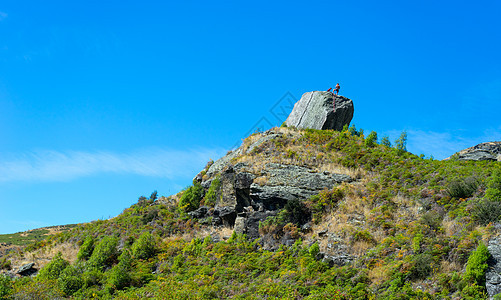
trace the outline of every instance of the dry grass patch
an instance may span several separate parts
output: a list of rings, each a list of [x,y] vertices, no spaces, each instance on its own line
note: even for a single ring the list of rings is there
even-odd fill
[[[450,273],[455,272],[461,272],[462,270],[462,265],[454,261],[442,260],[440,263],[440,269],[442,272],[450,274]]]
[[[366,241],[358,241],[354,243],[353,243],[351,247],[349,248],[350,250],[350,254],[354,255],[355,256],[361,256],[366,254],[367,252],[367,250],[372,249],[374,246],[374,244]]]
[[[59,252],[61,252],[63,258],[68,261],[72,264],[77,261],[77,255],[79,248],[76,244],[67,242],[50,247],[46,247],[30,252],[26,253],[22,256],[11,257],[11,261],[14,269],[28,263],[34,262],[36,268],[40,269],[52,260],[55,255]]]
[[[388,281],[389,281],[390,277],[388,275],[388,267],[386,266],[377,264],[374,268],[370,269],[369,268],[368,276],[373,284],[377,286],[379,286],[384,283]]]

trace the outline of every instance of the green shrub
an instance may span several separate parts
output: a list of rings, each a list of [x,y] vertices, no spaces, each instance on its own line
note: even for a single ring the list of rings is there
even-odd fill
[[[453,198],[468,198],[472,196],[476,191],[478,187],[479,183],[476,177],[471,176],[466,178],[458,179],[453,180],[449,183],[446,190],[449,195]]]
[[[132,246],[132,253],[135,259],[147,259],[151,257],[155,254],[156,250],[155,241],[153,236],[148,232],[144,232]]]
[[[480,242],[476,249],[472,252],[468,259],[466,267],[466,271],[464,275],[464,280],[469,283],[476,284],[479,286],[485,286],[485,273],[488,267],[487,262],[490,256],[487,248],[484,244]]]
[[[38,279],[43,280],[57,280],[62,272],[69,264],[69,262],[63,259],[62,256],[61,252],[58,252],[50,262],[40,270],[37,276]]]
[[[12,288],[12,281],[9,277],[2,274],[0,274],[0,299],[8,299],[7,295],[8,296],[11,292]]]
[[[378,136],[377,138],[377,132],[373,131],[372,130],[365,140],[365,146],[370,148],[374,147],[377,143]]]
[[[145,215],[143,215],[142,219],[142,223],[145,224],[146,224],[156,219],[157,219],[159,212],[159,208],[155,206],[152,206],[147,208],[147,211]]]
[[[9,260],[5,257],[0,260],[0,270],[4,269],[7,270],[11,270],[11,261]]]
[[[314,243],[314,244],[310,246],[308,251],[311,256],[315,258],[316,256],[320,251],[320,250],[319,246],[317,242]]]
[[[291,223],[301,225],[306,223],[311,219],[310,215],[311,216],[310,212],[306,206],[302,201],[296,199],[294,200],[289,200],[284,207],[287,213],[287,221]]]
[[[425,213],[421,216],[420,221],[423,225],[427,226],[431,229],[433,230],[437,230],[440,228],[442,221],[442,216],[437,212],[433,210],[432,210]]]
[[[356,232],[355,233],[353,237],[353,241],[364,241],[371,244],[376,244],[376,241],[369,231],[365,230],[360,230]]]
[[[485,194],[485,198],[492,200],[494,200],[501,201],[501,168],[500,170],[499,168],[495,170],[491,176],[488,181],[487,189]]]
[[[71,296],[77,291],[84,286],[84,282],[81,276],[81,274],[75,267],[71,266],[67,266],[61,273],[58,279],[58,285],[61,290],[66,295]]]
[[[88,262],[89,266],[92,268],[96,268],[103,269],[107,267],[112,265],[116,260],[118,256],[118,252],[117,248],[118,242],[118,238],[114,236],[105,236],[97,245],[94,250]]]
[[[215,206],[220,191],[221,185],[221,180],[219,174],[218,176],[212,180],[211,184],[205,196],[205,205],[210,206]]]
[[[498,222],[501,218],[501,201],[493,201],[485,199],[482,199],[472,208],[471,213],[473,220],[478,224],[482,225],[486,225],[492,222]]]
[[[410,274],[411,278],[416,279],[424,279],[431,273],[432,269],[432,256],[429,254],[419,254],[415,256],[413,260],[414,264]]]
[[[96,268],[91,268],[82,274],[82,279],[85,287],[90,287],[95,285],[99,285],[102,281],[103,277],[103,272]]]
[[[131,281],[131,277],[128,270],[125,266],[121,264],[117,264],[109,271],[107,275],[105,288],[110,294],[117,290],[121,290],[130,285]]]
[[[349,127],[348,132],[349,132],[351,136],[359,136],[363,135],[364,130],[363,129],[357,130],[355,124],[353,124]]]
[[[203,194],[203,188],[200,183],[199,183],[195,181],[193,185],[193,186],[188,187],[183,193],[180,199],[179,204],[180,207],[182,211],[189,212],[195,210],[200,206],[200,202],[202,198]]]
[[[94,249],[94,238],[90,235],[88,236],[87,236],[82,245],[77,255],[77,259],[80,260],[86,260],[90,258]]]

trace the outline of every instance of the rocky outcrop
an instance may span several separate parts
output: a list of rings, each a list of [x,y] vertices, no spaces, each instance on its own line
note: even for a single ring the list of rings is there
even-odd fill
[[[343,96],[335,95],[331,92],[323,91],[314,91],[303,94],[301,98],[294,106],[293,110],[285,122],[287,126],[291,126],[303,129],[307,128],[323,130],[330,129],[341,131],[345,125],[349,125],[353,117],[354,111],[353,101]]]
[[[255,136],[251,143],[245,144],[213,163],[202,176],[195,177],[207,191],[217,177],[221,185],[217,191],[215,207],[211,208],[205,206],[189,213],[191,217],[211,222],[213,226],[228,226],[233,227],[235,232],[245,234],[252,238],[259,238],[259,223],[265,221],[268,217],[276,215],[288,202],[294,200],[303,201],[325,189],[331,189],[343,182],[350,182],[354,179],[347,175],[331,173],[326,171],[321,172],[307,166],[272,162],[255,164],[244,161],[238,162],[240,157],[252,155],[256,151],[263,151],[264,155],[268,150],[263,144],[273,148],[277,139],[282,138],[283,134],[278,130],[270,130],[262,134]],[[284,243],[292,243],[295,241],[283,240]],[[269,241],[270,249],[276,246]]]
[[[481,161],[485,160],[492,161],[501,161],[501,142],[489,142],[483,143],[477,145],[460,151],[445,160],[454,158],[460,160],[467,161],[465,160]]]
[[[491,299],[497,294],[501,293],[501,238],[499,235],[498,237],[491,239],[488,244],[488,250],[491,255],[488,261],[488,265],[489,267],[486,273],[486,287],[489,298]],[[499,225],[495,226],[498,227]]]
[[[34,267],[35,263],[29,263],[24,265],[19,268],[16,274],[17,274],[21,276],[30,276],[38,272],[39,271],[35,268]]]
[[[274,210],[284,206],[287,201],[294,200],[304,200],[316,194],[323,189],[330,189],[336,185],[345,182],[349,182],[353,180],[350,176],[341,174],[331,174],[327,172],[319,173],[308,168],[294,165],[286,165],[274,163],[268,163],[262,171],[269,179],[265,185],[261,185],[253,183],[250,187],[250,197],[256,201],[262,203],[265,208],[269,210]]]

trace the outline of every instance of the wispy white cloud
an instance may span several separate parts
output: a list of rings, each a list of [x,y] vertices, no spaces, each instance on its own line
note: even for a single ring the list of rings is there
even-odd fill
[[[194,176],[193,171],[201,169],[210,158],[217,158],[224,154],[223,149],[203,149],[183,151],[173,150],[150,149],[124,154],[103,151],[95,152],[86,152],[74,151],[70,152],[42,151],[17,155],[8,159],[0,160],[0,182],[25,181],[63,181],[105,173],[126,174],[169,178],[190,176]]]
[[[1,21],[7,18],[8,16],[8,14],[4,12],[0,11],[0,21]]]

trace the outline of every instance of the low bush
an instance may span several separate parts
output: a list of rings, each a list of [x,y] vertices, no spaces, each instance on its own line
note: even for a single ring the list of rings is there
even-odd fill
[[[479,286],[485,286],[485,273],[488,267],[487,262],[490,256],[487,248],[481,241],[476,249],[472,252],[468,259],[466,267],[466,271],[464,275],[464,280],[471,284],[476,284]]]
[[[75,267],[71,266],[67,266],[61,273],[58,279],[58,285],[61,290],[65,295],[70,296],[72,295],[84,286],[84,282],[82,278],[81,274]]]
[[[118,238],[114,236],[106,236],[98,243],[93,252],[87,264],[91,267],[102,269],[112,265],[117,259],[118,255],[117,244],[118,246]]]
[[[495,201],[501,201],[501,169],[497,168],[490,177],[488,181],[487,189],[485,195],[486,198]]]
[[[63,259],[62,256],[61,252],[58,252],[49,263],[40,270],[37,276],[37,279],[44,280],[57,280],[63,271],[69,264],[69,262]]]
[[[132,246],[132,255],[137,259],[147,259],[153,256],[154,255],[156,250],[154,237],[148,232],[144,232],[136,241]]]
[[[288,222],[295,224],[300,225],[307,223],[311,218],[311,215],[309,210],[303,202],[299,200],[289,200],[284,207],[287,212],[287,216]]]
[[[10,293],[12,289],[12,280],[8,277],[2,274],[0,276],[0,299],[8,299],[7,297]]]
[[[204,189],[203,188],[200,183],[199,183],[195,181],[193,185],[187,188],[183,193],[179,201],[179,205],[181,210],[188,212],[192,211],[196,209],[200,206],[200,202],[203,196]]]
[[[205,199],[204,204],[211,207],[215,205],[217,201],[218,196],[220,192],[221,185],[221,181],[220,176],[216,176],[212,181],[210,186],[205,196],[204,201]]]
[[[87,236],[82,245],[77,255],[77,259],[80,260],[86,260],[90,258],[94,249],[94,242],[95,244],[94,238],[90,235],[88,236]]]
[[[432,270],[432,266],[433,258],[430,254],[419,254],[414,257],[413,262],[414,264],[411,270],[410,274],[411,278],[416,279],[424,279],[430,274]]]
[[[474,205],[471,211],[472,218],[477,224],[482,225],[486,225],[492,222],[498,222],[501,218],[501,201],[495,201],[483,199]]]
[[[5,257],[0,260],[0,270],[4,269],[6,270],[10,270],[11,268],[11,261],[9,260]]]
[[[465,177],[467,178],[458,179],[451,181],[448,185],[446,190],[449,195],[453,198],[468,198],[472,196],[476,191],[478,187],[479,183],[477,177]]]

